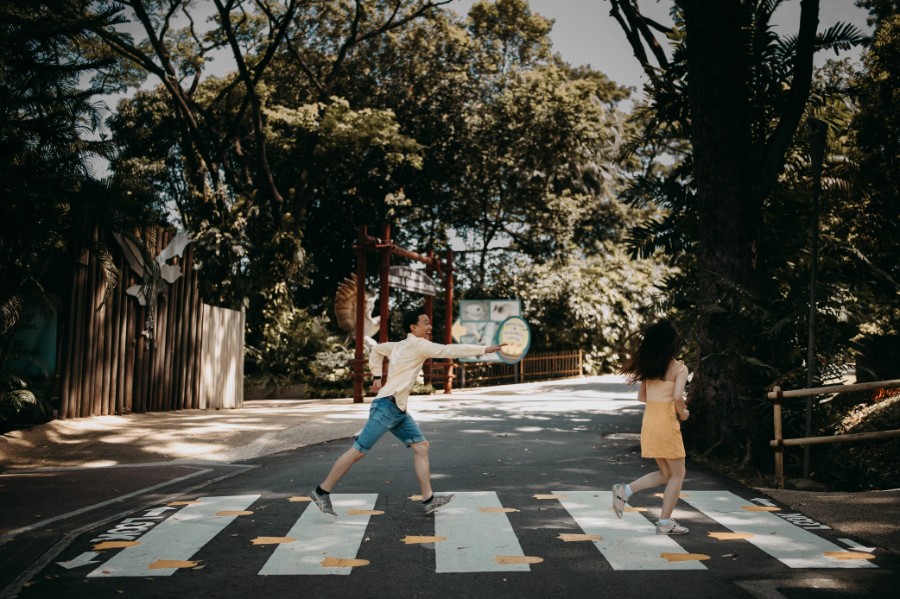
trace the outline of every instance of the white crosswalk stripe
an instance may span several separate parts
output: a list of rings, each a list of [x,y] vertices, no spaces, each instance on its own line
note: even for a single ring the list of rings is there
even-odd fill
[[[600,539],[593,542],[614,570],[706,570],[705,566],[696,559],[678,559],[675,554],[685,557],[690,555],[672,537],[655,534],[655,525],[640,513],[627,510],[619,520],[611,508],[612,495],[610,491],[553,491],[554,495],[560,496],[560,502],[586,534],[599,535]]]
[[[257,494],[248,495],[213,497],[201,497],[195,502],[183,507],[171,517],[140,537],[139,544],[125,548],[88,575],[88,577],[134,577],[169,576],[177,571],[178,567],[163,567],[168,563],[188,560],[235,519],[236,515],[227,513],[243,511],[261,496]]]
[[[510,522],[496,493],[487,492],[457,492],[452,502],[435,514],[435,536],[447,538],[436,543],[436,573],[469,572],[529,571],[530,568]]]
[[[865,559],[840,559],[834,556],[845,555],[848,551],[812,533],[785,520],[772,512],[747,510],[755,507],[747,501],[731,493],[722,491],[684,491],[682,499],[721,525],[736,533],[748,533],[746,540],[791,568],[871,568],[876,566]]]
[[[346,575],[351,573],[352,567],[339,565],[356,557],[371,516],[365,512],[374,509],[377,494],[332,494],[331,499],[338,518],[325,515],[313,505],[309,505],[287,534],[293,541],[279,545],[260,571],[259,575]]]
[[[93,546],[90,560],[71,559],[59,562],[62,568],[80,568],[106,558],[88,577],[148,577],[169,576],[180,569],[193,567],[192,558],[240,515],[248,515],[247,509],[261,497],[257,494],[201,498],[178,507],[175,513],[160,521],[172,506],[153,510],[137,518],[130,518],[96,539],[118,538],[134,539],[108,559],[107,549]],[[457,492],[452,502],[434,514],[433,534],[429,519],[420,515],[418,503],[406,507],[420,519],[422,528],[416,541],[434,547],[435,573],[498,572],[529,572],[542,558],[525,555],[508,513],[524,506],[504,506],[495,491]],[[708,570],[716,567],[719,545],[692,525],[688,547],[718,545],[709,555],[689,553],[682,545],[686,537],[657,535],[652,521],[641,512],[627,510],[621,520],[614,515],[609,491],[557,490],[548,499],[558,502],[586,535],[600,555],[589,546],[585,550],[615,570]],[[250,541],[276,545],[258,573],[264,576],[347,575],[359,567],[377,568],[380,564],[359,559],[359,551],[370,526],[383,527],[375,510],[378,494],[332,494],[332,500],[339,518],[328,517],[309,502],[283,537],[263,537]],[[708,535],[734,544],[749,543],[791,568],[874,568],[871,555],[860,548],[848,550],[749,501],[726,491],[684,491],[681,500],[731,533],[711,531]],[[150,525],[154,526],[143,534],[128,532]],[[560,540],[570,532],[560,529]],[[519,499],[525,505],[535,498]]]

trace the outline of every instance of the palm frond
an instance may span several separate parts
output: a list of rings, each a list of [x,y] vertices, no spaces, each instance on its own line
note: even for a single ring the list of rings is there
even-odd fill
[[[817,35],[816,44],[816,50],[830,49],[835,51],[836,56],[841,51],[849,50],[855,46],[861,45],[868,40],[868,36],[863,33],[858,27],[850,23],[842,22],[838,22]]]

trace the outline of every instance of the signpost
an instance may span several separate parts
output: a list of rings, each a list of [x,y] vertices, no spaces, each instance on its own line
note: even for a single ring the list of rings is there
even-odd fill
[[[434,296],[436,293],[436,286],[434,281],[422,270],[418,270],[405,266],[391,266],[389,274],[389,285],[393,287],[428,296]]]
[[[448,249],[445,260],[439,259],[432,251],[425,255],[410,251],[392,242],[390,225],[384,224],[381,238],[370,236],[366,226],[359,226],[357,243],[353,246],[357,252],[357,306],[356,311],[354,373],[354,403],[362,403],[365,365],[367,361],[364,357],[364,334],[366,259],[367,252],[375,252],[379,255],[380,293],[380,323],[379,342],[388,341],[388,314],[389,290],[391,286],[424,295],[426,311],[433,324],[432,307],[437,287],[430,274],[435,273],[444,286],[446,293],[446,313],[444,343],[452,343],[451,334],[454,278],[453,251]],[[405,266],[391,266],[390,262],[393,255],[424,264],[426,269],[415,269]],[[448,359],[444,384],[444,393],[450,393],[452,389],[453,361]],[[431,382],[430,361],[425,364],[426,381]],[[387,368],[382,372],[385,377],[390,376]]]

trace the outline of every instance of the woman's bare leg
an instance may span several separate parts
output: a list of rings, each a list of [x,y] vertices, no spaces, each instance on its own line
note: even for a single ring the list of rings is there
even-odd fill
[[[684,458],[677,459],[666,459],[669,475],[663,495],[663,503],[660,515],[661,519],[665,520],[669,519],[680,494],[686,473],[685,460]]]
[[[639,478],[629,484],[632,494],[647,489],[657,487],[668,483],[670,474],[669,466],[664,459],[656,458],[659,469],[657,472],[650,473]]]

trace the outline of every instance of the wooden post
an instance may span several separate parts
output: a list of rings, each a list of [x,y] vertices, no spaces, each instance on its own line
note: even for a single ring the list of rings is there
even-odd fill
[[[445,344],[452,344],[452,339],[453,299],[453,287],[454,283],[453,272],[453,262],[454,256],[451,248],[447,253],[446,278],[446,283],[445,336]],[[444,387],[444,394],[452,394],[453,366],[452,358],[448,358],[447,370]]]
[[[777,444],[775,448],[775,469],[777,488],[783,489],[785,480],[784,475],[784,452],[782,422],[782,392],[781,388],[777,386],[772,390],[776,392],[776,397],[773,401],[774,441]]]
[[[203,304],[202,299],[199,294],[199,287],[196,285],[192,285],[192,311],[194,315],[191,324],[191,333],[192,337],[191,346],[191,356],[190,360],[191,368],[191,383],[190,387],[191,401],[191,408],[199,408],[201,404],[202,360],[203,332]]]
[[[91,281],[88,292],[89,304],[88,319],[89,333],[85,384],[86,416],[101,416],[100,403],[100,364],[102,360],[100,319],[97,312],[97,308],[102,300],[102,282],[96,257],[92,254],[89,261],[90,277]],[[94,243],[98,243],[97,238],[97,229],[95,228],[93,236]]]
[[[124,339],[125,354],[124,375],[125,381],[123,389],[123,414],[132,412],[134,408],[134,381],[136,369],[136,315],[136,310],[133,302],[128,301],[127,295],[123,300],[123,310],[125,314]],[[130,287],[133,283],[132,278],[127,276],[123,278],[129,283],[121,285],[125,288]],[[123,261],[124,266],[122,272],[128,273],[128,264]]]
[[[380,261],[379,309],[380,319],[379,343],[386,343],[389,339],[389,294],[390,288],[389,283],[389,279],[391,260],[391,228],[389,223],[383,225],[381,242],[385,247],[378,248]],[[364,289],[364,280],[357,283]],[[405,338],[405,334],[401,336]]]
[[[365,244],[367,236],[367,227],[364,225],[359,227],[359,235],[357,243],[357,287],[355,335],[355,350],[353,364],[354,394],[353,399],[354,403],[363,403],[364,371],[363,344],[364,334],[363,328],[364,324],[365,296],[366,254]]]
[[[391,228],[389,223],[384,223],[382,231],[383,237],[378,251],[380,255],[379,283],[379,312],[380,318],[379,343],[389,342],[389,334],[390,314],[389,310],[390,284],[389,280],[392,250],[391,235]],[[382,361],[382,384],[386,383],[389,375],[389,360],[385,357]],[[407,331],[402,331],[401,340],[406,337]]]
[[[433,380],[432,361],[430,358],[424,362],[425,384],[430,386]],[[433,312],[433,296],[426,294],[424,308],[430,322],[434,323]],[[428,257],[428,262],[426,262],[426,275],[432,279],[435,270],[434,265],[435,258],[433,250],[429,250]]]

